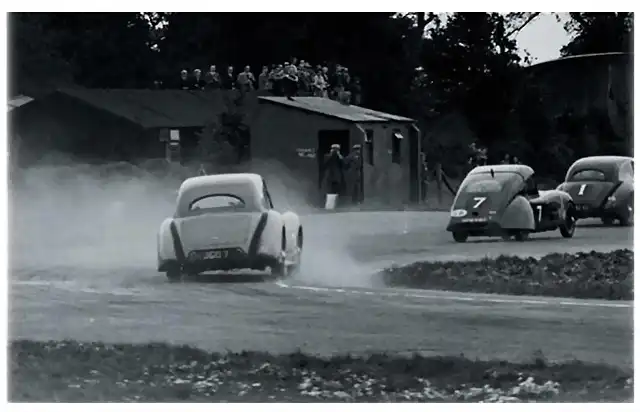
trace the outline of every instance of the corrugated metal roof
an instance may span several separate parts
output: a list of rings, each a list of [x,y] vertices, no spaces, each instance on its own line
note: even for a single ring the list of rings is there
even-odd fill
[[[221,94],[201,91],[167,90],[102,89],[61,89],[56,92],[73,97],[95,107],[131,121],[145,128],[172,127],[176,128],[193,127],[201,127],[216,119],[216,113],[223,107]]]
[[[372,110],[357,106],[344,104],[327,98],[317,97],[294,97],[291,99],[283,97],[262,96],[258,100],[283,105],[292,108],[320,114],[352,122],[386,122],[390,121],[397,122],[414,122],[414,120],[409,118]]]

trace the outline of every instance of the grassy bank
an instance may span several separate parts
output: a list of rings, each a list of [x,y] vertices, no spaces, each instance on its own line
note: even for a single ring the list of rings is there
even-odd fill
[[[447,402],[592,401],[628,401],[632,395],[632,373],[605,366],[579,363],[549,364],[540,356],[523,365],[500,362],[473,361],[462,357],[399,357],[382,354],[361,358],[344,357],[319,358],[299,353],[277,356],[264,353],[215,354],[188,347],[159,344],[139,345],[66,342],[38,342],[21,340],[10,343],[10,378],[9,397],[11,401],[91,401],[172,402],[235,401],[246,402],[269,401],[422,401]]]
[[[622,249],[606,253],[595,252],[572,254],[550,254],[539,259],[502,256],[495,259],[485,259],[478,261],[432,262],[417,262],[410,265],[388,269],[381,275],[388,286],[486,293],[490,293],[618,300],[633,300],[633,250]]]

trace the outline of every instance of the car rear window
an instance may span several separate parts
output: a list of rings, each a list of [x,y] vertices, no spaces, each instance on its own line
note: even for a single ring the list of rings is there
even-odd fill
[[[216,194],[199,198],[190,203],[189,208],[189,212],[192,213],[218,211],[241,208],[245,208],[245,202],[240,198],[236,196],[227,194]]]
[[[465,191],[469,193],[486,193],[499,192],[503,189],[501,183],[495,180],[481,180],[483,181],[470,182],[466,187]]]
[[[517,175],[513,173],[506,173],[503,172],[499,173],[495,173],[492,177],[490,173],[481,173],[468,175],[460,190],[469,193],[496,193],[502,191],[505,184]]]
[[[607,181],[605,173],[599,170],[595,169],[586,169],[575,172],[568,181]]]

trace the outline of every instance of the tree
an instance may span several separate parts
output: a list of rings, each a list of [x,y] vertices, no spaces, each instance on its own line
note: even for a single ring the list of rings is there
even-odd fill
[[[572,37],[571,41],[561,49],[561,55],[565,56],[595,53],[618,52],[630,52],[631,48],[633,21],[633,13],[627,12],[611,13],[589,12],[573,12],[569,14],[569,19],[565,24],[565,29]]]
[[[87,87],[108,88],[138,88],[151,87],[156,76],[155,72],[156,58],[150,47],[150,24],[143,14],[131,12],[125,13],[49,13],[48,29],[60,33],[60,37],[57,49],[61,56],[74,67],[74,79],[77,84]]]
[[[497,13],[455,13],[450,16],[445,24],[432,28],[423,43],[422,56],[422,65],[424,72],[422,79],[414,89],[418,94],[417,101],[423,102],[419,110],[431,118],[453,112],[462,113],[469,121],[473,129],[480,140],[490,145],[504,139],[504,120],[511,110],[518,78],[521,68],[515,40],[509,37],[507,16]],[[470,142],[459,142],[464,146]]]
[[[59,44],[63,35],[62,31],[50,29],[50,15],[46,13],[9,13],[9,28],[10,32],[9,41],[9,87],[11,95],[23,94],[36,97],[61,86],[72,84],[74,67],[59,54]]]

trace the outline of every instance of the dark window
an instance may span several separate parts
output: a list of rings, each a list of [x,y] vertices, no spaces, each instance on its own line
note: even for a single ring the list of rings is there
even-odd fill
[[[367,164],[372,165],[374,165],[374,131],[372,130],[366,130],[365,145],[365,155]]]
[[[392,134],[392,162],[397,164],[401,163],[402,142],[404,138],[399,130],[394,130]]]
[[[245,204],[243,200],[236,196],[228,194],[218,194],[198,198],[189,205],[189,214],[198,214],[210,212],[214,212],[244,208]]]
[[[568,181],[606,181],[606,177],[605,173],[599,170],[593,169],[586,169],[575,172]]]

